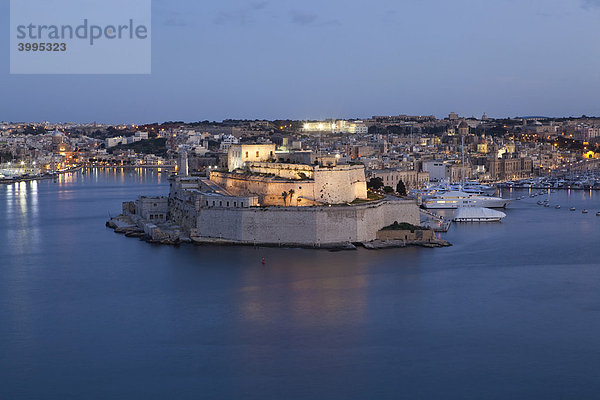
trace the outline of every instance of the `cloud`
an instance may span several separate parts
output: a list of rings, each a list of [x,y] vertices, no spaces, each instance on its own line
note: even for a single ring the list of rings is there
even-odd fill
[[[582,0],[582,7],[586,9],[597,8],[595,7],[600,7],[600,0]]]
[[[215,24],[222,25],[228,24],[245,25],[253,21],[254,19],[254,15],[260,11],[265,9],[269,6],[269,1],[262,1],[258,2],[253,2],[247,7],[238,10],[222,11],[218,12],[213,21]]]
[[[166,26],[175,27],[182,27],[189,26],[187,22],[180,18],[174,17],[169,17],[164,21],[164,25]]]
[[[267,7],[269,3],[268,1],[260,1],[262,2],[257,2],[251,3],[251,8],[254,10],[261,10]]]
[[[292,10],[290,13],[291,17],[291,21],[296,24],[303,25],[308,25],[314,23],[317,19],[317,15],[314,13],[300,11],[296,10]]]
[[[324,21],[321,23],[319,24],[322,26],[336,26],[341,25],[341,22],[337,19],[332,19],[330,20]]]
[[[336,19],[325,20],[321,20],[319,16],[316,13],[296,10],[292,10],[290,13],[291,21],[292,23],[303,26],[332,26],[341,25],[340,21]]]

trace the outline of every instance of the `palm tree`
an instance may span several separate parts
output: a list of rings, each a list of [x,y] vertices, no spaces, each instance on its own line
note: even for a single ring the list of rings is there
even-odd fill
[[[294,189],[290,189],[288,193],[289,193],[290,202],[290,206],[292,203],[292,199],[295,193],[295,190]]]
[[[282,191],[283,202],[284,200],[284,206],[286,205],[286,201],[288,196],[288,192],[284,191],[283,193]]]

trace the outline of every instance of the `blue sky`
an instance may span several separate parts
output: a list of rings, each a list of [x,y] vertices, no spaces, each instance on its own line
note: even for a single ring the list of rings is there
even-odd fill
[[[62,121],[133,122],[219,120],[226,118],[283,118],[306,119],[365,117],[373,115],[428,114],[444,116],[453,111],[466,116],[487,114],[495,117],[525,115],[600,115],[600,0],[355,0],[303,1],[273,0],[241,1],[153,0],[152,75],[9,75],[8,27],[0,38],[0,46],[5,57],[0,76],[0,121]],[[0,7],[0,26],[9,27],[9,1],[3,1]]]

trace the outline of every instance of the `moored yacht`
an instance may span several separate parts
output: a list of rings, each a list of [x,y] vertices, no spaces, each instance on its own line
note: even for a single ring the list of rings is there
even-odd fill
[[[456,212],[454,216],[453,221],[458,222],[499,222],[506,217],[505,213],[487,208],[479,207],[459,207]]]
[[[430,209],[455,209],[459,207],[474,207],[497,208],[504,208],[512,201],[509,199],[505,199],[497,197],[485,196],[467,193],[463,191],[449,191],[423,200],[423,207]]]

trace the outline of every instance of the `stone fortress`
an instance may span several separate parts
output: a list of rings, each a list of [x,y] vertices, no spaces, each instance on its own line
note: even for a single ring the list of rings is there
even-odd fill
[[[345,247],[376,240],[381,229],[396,222],[404,222],[420,226],[419,209],[415,201],[391,197],[368,201],[364,165],[337,165],[334,161],[324,165],[275,162],[275,144],[232,145],[229,150],[227,171],[211,171],[208,177],[188,176],[186,153],[180,153],[179,170],[177,175],[170,178],[170,192],[168,197],[140,197],[137,201],[123,203],[123,218],[110,220],[116,227],[126,231],[125,225],[135,225],[143,230],[143,234],[156,241],[177,242],[184,238],[199,243],[216,243],[310,247]]]
[[[210,173],[210,180],[223,188],[231,194],[243,196],[252,195],[257,196],[262,206],[308,206],[351,203],[357,199],[366,201],[367,193],[364,166],[340,165],[330,165],[326,166],[268,162],[274,158],[275,145],[235,145],[230,148],[228,155],[229,172],[220,172],[214,171]]]

